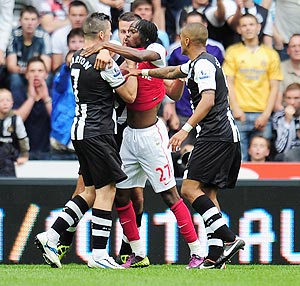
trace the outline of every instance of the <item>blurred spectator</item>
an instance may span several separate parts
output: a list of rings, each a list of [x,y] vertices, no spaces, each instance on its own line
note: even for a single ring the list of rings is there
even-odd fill
[[[286,89],[284,93],[284,109],[275,113],[273,120],[273,127],[276,133],[276,137],[275,144],[276,149],[279,154],[275,158],[276,161],[300,161],[300,83],[291,83]]]
[[[169,129],[169,135],[170,137],[174,134],[186,123],[187,119],[191,116],[193,112],[191,107],[190,96],[190,92],[185,85],[183,93],[180,99],[176,102],[172,101],[165,101],[164,106],[165,121],[167,122]],[[206,48],[207,52],[215,56],[222,65],[224,58],[224,48],[222,44],[208,38]],[[180,43],[178,43],[178,47],[174,49],[169,58],[168,64],[172,66],[180,65],[188,61],[188,57],[182,54],[181,50]],[[203,15],[196,11],[192,11],[186,15],[183,25],[190,23],[201,23],[207,27],[207,21]],[[190,144],[193,146],[195,142],[197,133],[195,127],[189,134],[186,140],[182,144],[183,147],[186,144]]]
[[[269,154],[270,156],[270,151],[271,147],[270,140],[260,135],[254,135],[250,140],[248,152],[249,153],[250,161],[253,162],[257,163],[266,162],[268,159]]]
[[[102,11],[101,12],[103,13],[109,16],[110,16],[112,24],[112,31],[116,30],[118,26],[118,19],[121,14],[126,11],[128,11],[126,12],[130,11],[130,5],[127,5],[127,10],[126,10],[125,6],[126,2],[133,2],[133,0],[82,0],[86,5],[89,11],[89,13]]]
[[[132,4],[132,12],[138,15],[143,19],[153,22],[153,18],[154,10],[151,0],[135,0]],[[158,30],[158,38],[160,42],[165,48],[167,51],[168,49],[170,44],[168,34],[163,30]]]
[[[279,91],[274,110],[277,111],[283,109],[283,93],[289,84],[293,83],[295,82],[300,83],[300,34],[295,34],[293,35],[292,35],[289,41],[287,49],[287,54],[289,55],[289,59],[286,60],[281,63],[281,67],[283,74],[283,81],[281,82]]]
[[[229,0],[217,0],[213,1],[203,0],[192,0],[192,5],[184,8],[181,13],[179,22],[182,22],[186,14],[194,10],[198,11],[200,13],[204,14],[207,20],[208,24],[209,37],[220,42],[224,45],[225,49],[230,45],[236,42],[236,34],[234,30],[231,26],[237,7],[235,1]]]
[[[260,134],[270,140],[272,136],[272,126],[271,115],[274,107],[279,86],[279,82],[282,78],[280,66],[280,60],[276,51],[264,45],[259,43],[258,36],[260,29],[260,25],[254,15],[246,14],[240,17],[238,30],[244,41],[233,45],[226,50],[223,68],[227,78],[229,90],[230,103],[236,123],[240,132],[241,139],[242,161],[248,161],[248,153],[249,141],[252,136],[256,134]]]
[[[39,10],[41,17],[41,25],[45,31],[46,31],[50,34],[54,32],[54,31],[67,25],[71,23],[70,22],[68,18],[68,14],[69,6],[72,1],[73,0],[41,0],[38,9]]]
[[[56,30],[51,36],[52,44],[52,71],[54,71],[61,66],[69,49],[67,43],[67,36],[71,29],[77,28],[81,28],[83,23],[86,18],[88,14],[88,10],[85,4],[81,1],[71,1],[69,8],[68,17],[70,21],[70,24],[66,26]]]
[[[51,92],[52,102],[51,125],[50,139],[51,149],[51,159],[77,159],[71,140],[71,128],[75,114],[75,100],[71,80],[71,75],[70,62],[75,51],[84,47],[84,34],[82,28],[75,28],[70,31],[67,38],[68,46],[70,50],[67,54],[65,61],[53,77],[53,83]]]
[[[282,61],[288,59],[287,48],[289,40],[294,33],[299,33],[300,21],[300,16],[299,18],[300,10],[300,2],[295,0],[276,0],[276,10],[274,28],[274,45],[275,49],[279,52],[280,58]]]
[[[13,19],[13,15],[14,1],[12,0],[0,0],[0,33],[1,37],[0,46],[0,87],[5,86],[7,86],[6,79],[6,75],[7,75],[5,66],[6,62],[6,50],[9,40],[11,33]]]
[[[40,56],[45,64],[47,71],[50,71],[51,63],[51,46],[50,37],[48,33],[38,27],[39,23],[39,17],[37,9],[32,6],[25,6],[20,15],[20,27],[13,30],[7,50],[7,68],[9,73],[10,89],[13,95],[14,101],[18,101],[18,98],[23,98],[26,94],[26,80],[24,75],[29,59],[34,56]]]
[[[14,0],[15,3],[13,11],[13,22],[12,20],[13,28],[14,28],[18,27],[19,23],[20,15],[21,11],[26,7],[24,6],[32,6],[36,8],[39,10],[40,1],[38,0]]]
[[[47,77],[48,75],[45,63],[43,61],[40,57],[33,57],[28,62],[25,76],[27,80],[27,93],[21,98],[14,99],[14,105],[15,113],[21,116],[24,122],[29,139],[30,147],[30,159],[37,160],[45,160],[50,159],[49,152],[50,144],[49,140],[50,128],[50,116],[52,108],[51,99],[46,82]]]
[[[251,0],[235,0],[235,1],[237,5],[237,9],[232,21],[231,24],[232,27],[236,27],[241,16],[247,13],[249,13],[257,17],[257,19],[261,27],[259,34],[259,40],[268,46],[272,48],[273,46],[273,22],[272,17],[268,10],[268,9],[265,8],[255,3]],[[238,33],[237,34],[237,39],[241,40]]]
[[[183,0],[179,1],[169,0],[153,0],[154,7],[157,11],[154,11],[154,22],[158,24],[159,29],[163,29],[162,26],[165,25],[165,30],[167,33],[169,37],[170,43],[172,43],[176,41],[176,35],[178,34],[179,30],[179,20],[180,12],[182,11],[183,7],[187,6],[191,4],[191,0]],[[161,19],[159,20],[157,22],[157,19]],[[156,3],[156,2],[160,2],[161,3]],[[161,11],[160,9],[161,6]]]
[[[0,127],[1,125],[0,134],[0,176],[16,176],[15,171],[15,162],[18,164],[23,164],[28,160],[29,154],[29,146],[28,139],[24,124],[20,116],[16,115],[12,110],[13,104],[13,99],[12,95],[10,91],[6,89],[0,89]]]

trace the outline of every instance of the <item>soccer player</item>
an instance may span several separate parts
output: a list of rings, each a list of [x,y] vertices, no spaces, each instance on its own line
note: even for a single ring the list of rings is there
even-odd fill
[[[181,233],[184,237],[189,246],[191,259],[187,268],[196,268],[202,263],[204,254],[197,236],[188,208],[178,194],[175,180],[171,153],[167,146],[169,138],[165,123],[157,117],[157,112],[165,95],[164,80],[147,77],[138,77],[138,89],[136,99],[133,103],[127,103],[127,120],[128,126],[125,128],[120,153],[124,171],[129,178],[117,184],[118,189],[115,202],[122,227],[130,243],[133,252],[123,266],[127,268],[132,267],[143,267],[147,262],[147,258],[143,248],[138,245],[139,237],[138,231],[135,225],[135,217],[132,213],[132,203],[130,199],[130,190],[135,187],[144,187],[148,178],[155,192],[161,195],[162,199],[175,215]],[[152,22],[142,19],[133,23],[130,27],[126,42],[128,47],[124,47],[105,42],[85,50],[81,55],[87,55],[106,49],[137,62],[139,67],[152,68],[166,66],[166,51],[164,47],[156,42],[157,38],[157,27]],[[101,66],[101,59],[97,59],[96,66]]]
[[[42,252],[46,262],[57,267],[62,267],[57,252],[57,244],[62,233],[80,219],[88,209],[92,206],[92,254],[87,265],[92,268],[106,268],[119,269],[123,267],[116,263],[113,258],[108,255],[106,248],[112,225],[112,208],[116,191],[115,184],[127,178],[126,174],[121,170],[121,162],[114,136],[114,122],[112,117],[115,97],[114,89],[126,102],[133,102],[136,96],[137,80],[133,77],[125,80],[119,68],[114,61],[112,68],[108,67],[100,72],[94,69],[95,55],[85,58],[80,55],[80,50],[74,54],[71,63],[71,70],[72,82],[76,104],[76,112],[71,132],[72,142],[78,157],[85,187],[84,191],[69,201],[52,226],[47,232],[39,233],[36,237],[35,242]],[[88,16],[83,26],[86,48],[98,42],[109,40],[111,35],[111,24],[108,16],[102,13],[95,12]]]
[[[205,223],[208,238],[209,254],[200,266],[201,269],[222,268],[224,263],[244,247],[245,242],[234,234],[226,225],[220,213],[220,208],[217,198],[218,189],[231,188],[235,186],[241,162],[241,154],[239,138],[239,133],[230,110],[228,100],[228,90],[223,72],[220,64],[216,58],[206,52],[205,46],[208,35],[206,27],[199,23],[186,24],[181,33],[181,41],[182,53],[188,56],[190,61],[180,66],[172,66],[156,69],[131,70],[130,75],[143,76],[147,78],[165,78],[172,79],[188,76],[188,83],[194,108],[194,113],[177,133],[170,138],[169,143],[173,151],[177,151],[190,132],[196,125],[201,128],[198,137],[184,173],[181,193],[192,205],[195,210],[201,215]]]

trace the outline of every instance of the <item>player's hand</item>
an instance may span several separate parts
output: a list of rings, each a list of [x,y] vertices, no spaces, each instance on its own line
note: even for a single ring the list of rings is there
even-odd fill
[[[100,52],[103,48],[102,43],[97,43],[99,44],[96,44],[90,47],[84,49],[80,54],[82,56],[87,57],[93,54]]]
[[[185,131],[181,129],[182,130],[180,130],[170,138],[168,145],[169,148],[171,146],[172,153],[173,152],[179,151],[182,143],[187,137],[188,136],[188,132]]]
[[[98,70],[103,70],[107,68],[111,68],[113,65],[113,60],[111,56],[109,51],[105,49],[103,50],[101,50],[96,57],[95,64],[94,63],[94,68]]]
[[[141,70],[137,69],[127,68],[126,69],[128,73],[126,75],[125,73],[125,78],[128,78],[130,76],[140,76],[141,74]]]

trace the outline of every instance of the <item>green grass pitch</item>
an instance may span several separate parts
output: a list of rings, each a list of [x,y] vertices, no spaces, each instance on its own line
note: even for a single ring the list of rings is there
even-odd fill
[[[213,270],[200,270],[198,269],[186,270],[184,265],[152,265],[148,268],[138,269],[113,270],[111,269],[89,269],[85,264],[66,264],[60,269],[53,269],[46,265],[8,265],[0,264],[0,286],[31,286],[35,285],[40,286],[122,286],[192,286],[196,285],[215,286],[293,286],[300,285],[300,265],[228,265],[225,270],[211,269]]]

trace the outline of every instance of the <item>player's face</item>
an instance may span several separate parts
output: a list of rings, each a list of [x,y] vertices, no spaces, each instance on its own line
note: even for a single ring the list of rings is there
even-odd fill
[[[132,24],[135,21],[126,22],[128,21],[121,21],[123,20],[119,21],[118,25],[119,29],[118,30],[118,34],[120,41],[122,45],[126,45],[126,44],[125,40],[129,33],[129,29]]]
[[[140,38],[140,34],[136,27],[134,22],[130,27],[128,31],[128,34],[125,39],[125,44],[130,47],[137,48],[142,47],[141,41]]]
[[[186,46],[187,36],[183,33],[180,34],[180,35],[181,51],[182,55],[186,55],[187,53]]]
[[[112,33],[111,28],[111,24],[108,20],[107,23],[107,28],[104,33],[104,36],[103,41],[109,41],[111,39]]]

